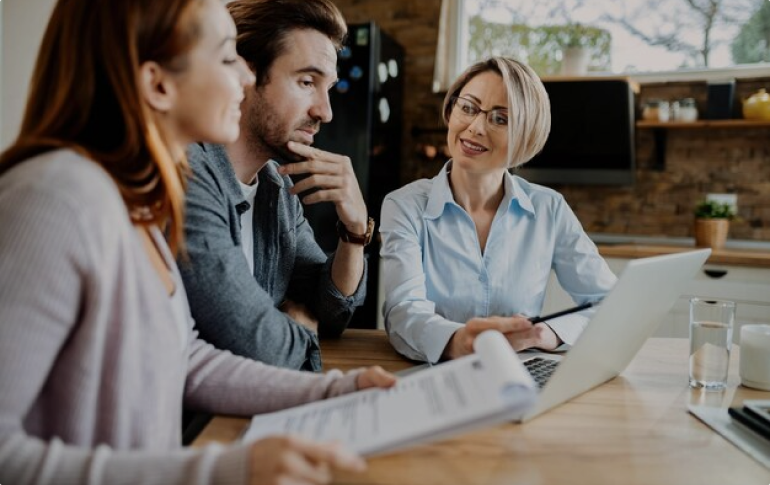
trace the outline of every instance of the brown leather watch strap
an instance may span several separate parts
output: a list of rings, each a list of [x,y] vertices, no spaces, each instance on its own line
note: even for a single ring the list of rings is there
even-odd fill
[[[357,234],[350,232],[342,222],[338,220],[336,226],[338,235],[341,240],[352,244],[356,244],[364,246],[368,245],[371,241],[374,233],[375,222],[373,218],[369,217],[366,232],[363,234]]]

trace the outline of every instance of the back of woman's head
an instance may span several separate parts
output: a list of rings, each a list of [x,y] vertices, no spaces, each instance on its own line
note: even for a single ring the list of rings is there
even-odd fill
[[[453,99],[458,96],[471,79],[484,72],[493,72],[500,75],[505,86],[508,100],[509,121],[508,126],[508,167],[516,167],[525,163],[542,150],[550,132],[551,124],[550,101],[544,86],[535,72],[527,65],[510,57],[492,57],[476,63],[466,69],[450,87],[445,97],[442,112],[444,121],[448,123],[453,107]]]
[[[94,160],[105,168],[117,183],[130,211],[141,209],[148,222],[157,223],[170,222],[171,247],[180,245],[184,188],[182,173],[187,169],[184,155],[161,133],[152,111],[142,97],[139,85],[139,66],[149,59],[168,69],[184,70],[185,57],[201,33],[197,11],[205,0],[59,0],[55,6],[44,35],[31,82],[26,109],[18,137],[15,142],[0,158],[0,172],[35,155],[57,148],[71,148]]]

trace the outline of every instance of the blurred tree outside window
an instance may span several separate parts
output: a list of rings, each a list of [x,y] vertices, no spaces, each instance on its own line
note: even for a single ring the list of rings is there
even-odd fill
[[[468,64],[491,55],[511,55],[527,62],[541,75],[560,74],[566,47],[581,46],[589,51],[588,72],[625,73],[717,68],[728,68],[742,64],[770,62],[770,0],[464,0],[469,32]]]
[[[770,2],[762,2],[760,7],[749,19],[742,27],[739,33],[731,44],[731,50],[734,62],[738,64],[765,62],[770,62]]]

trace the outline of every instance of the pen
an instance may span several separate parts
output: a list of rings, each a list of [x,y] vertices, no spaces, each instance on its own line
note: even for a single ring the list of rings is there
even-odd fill
[[[571,308],[560,311],[550,314],[542,316],[537,316],[529,318],[531,323],[538,323],[558,317],[569,314],[577,312],[591,307],[597,304],[593,302],[589,302],[584,304]]]

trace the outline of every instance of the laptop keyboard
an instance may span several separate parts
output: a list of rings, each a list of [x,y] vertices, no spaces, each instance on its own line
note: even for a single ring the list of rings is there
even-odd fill
[[[545,359],[540,357],[536,357],[523,362],[530,374],[537,384],[538,388],[542,388],[553,373],[559,364],[559,361],[549,359]]]

